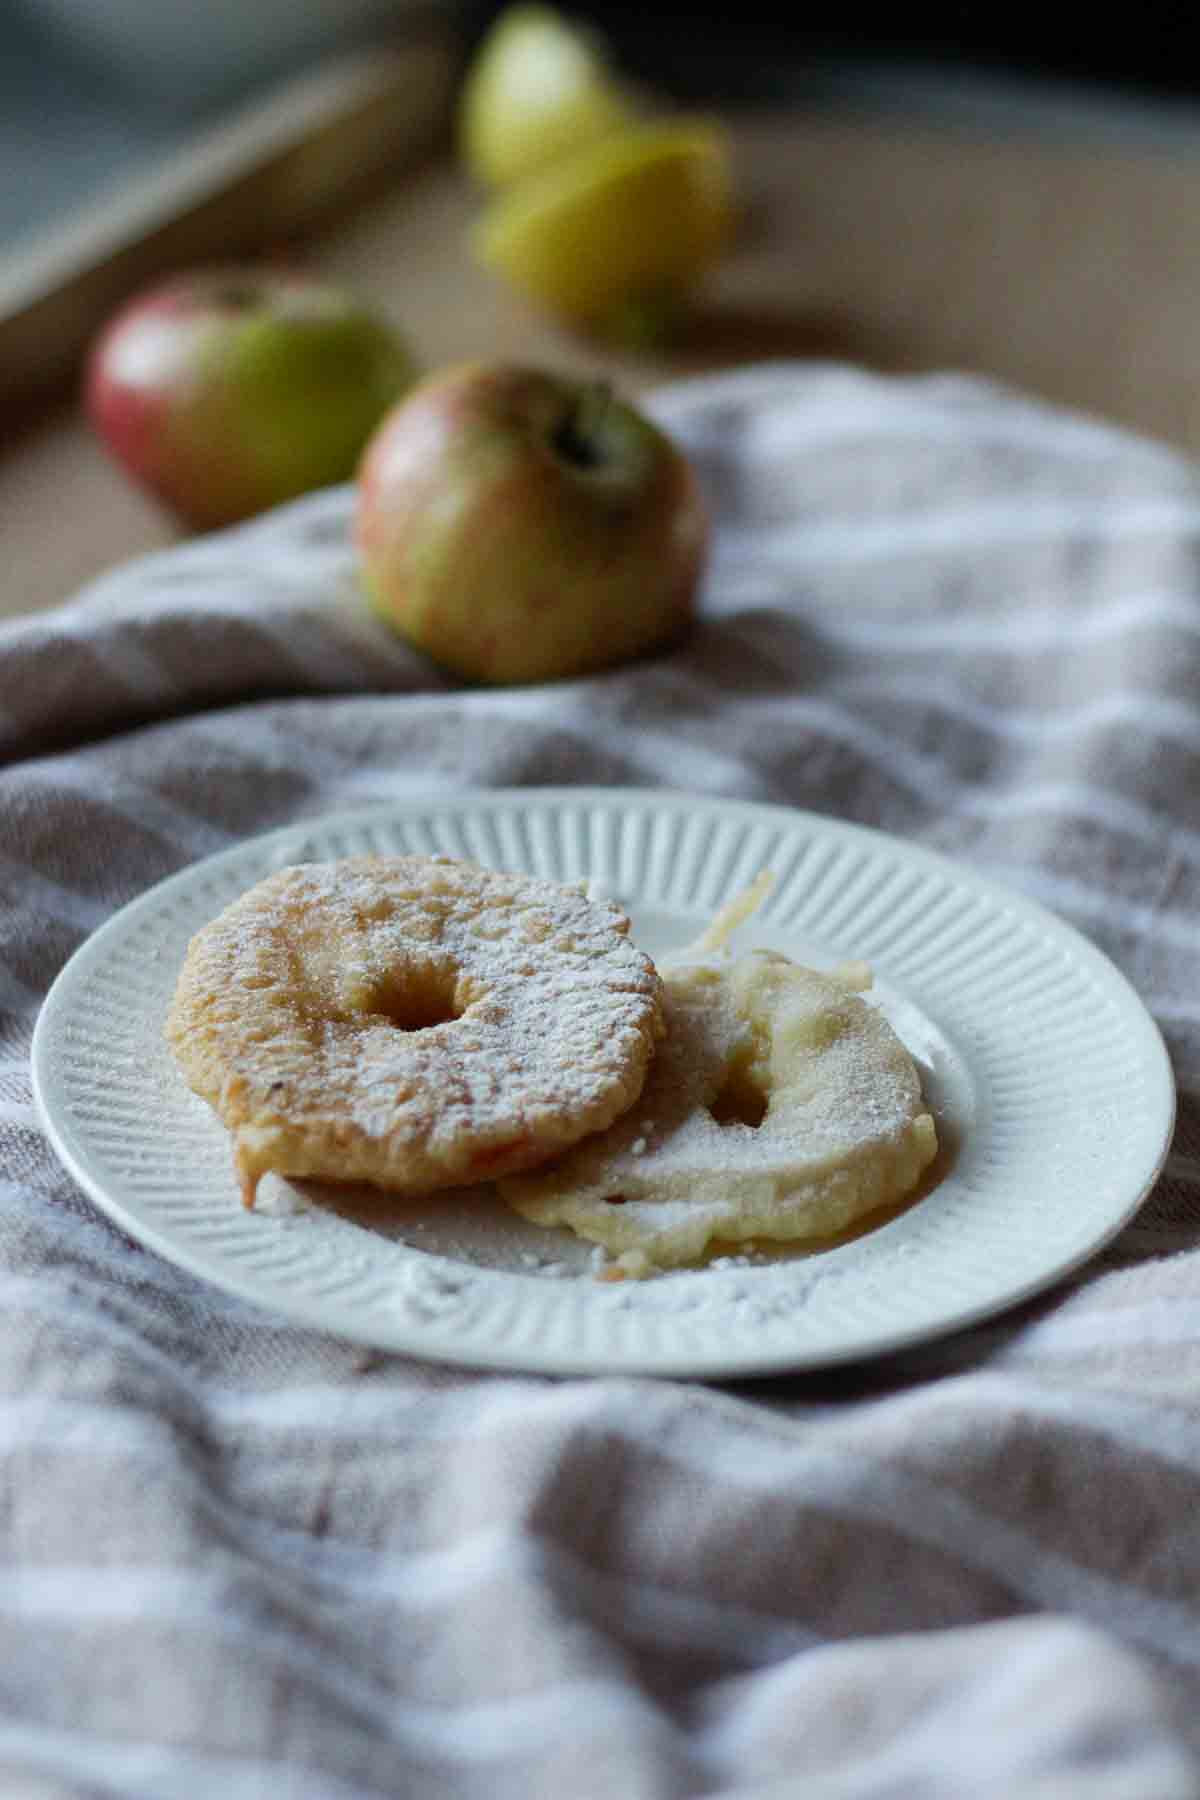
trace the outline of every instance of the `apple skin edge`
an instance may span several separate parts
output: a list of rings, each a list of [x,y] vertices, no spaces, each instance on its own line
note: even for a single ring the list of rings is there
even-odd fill
[[[347,295],[302,276],[232,271],[203,271],[175,278],[128,303],[101,333],[88,358],[84,379],[84,409],[103,442],[128,473],[189,525],[201,530],[230,524],[314,489],[350,478],[372,429],[414,379],[414,365],[396,330]]]
[[[422,382],[388,414],[368,445],[359,469],[354,533],[363,583],[372,607],[392,628],[446,669],[477,683],[512,684],[574,677],[665,648],[679,640],[691,622],[711,535],[707,507],[691,464],[669,437],[636,409],[616,399],[605,385],[511,365],[476,362],[456,366]]]

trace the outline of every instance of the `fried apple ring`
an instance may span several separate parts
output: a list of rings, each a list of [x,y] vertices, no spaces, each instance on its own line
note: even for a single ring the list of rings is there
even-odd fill
[[[541,1226],[565,1226],[617,1256],[617,1273],[641,1274],[697,1261],[713,1242],[798,1241],[832,1237],[869,1213],[907,1197],[937,1152],[937,1138],[914,1063],[884,1017],[852,991],[871,979],[863,964],[832,974],[817,973],[770,951],[711,958],[702,939],[699,959],[664,968],[666,1035],[636,1109],[547,1168],[501,1181],[500,1192],[515,1211]]]
[[[617,905],[545,880],[491,871],[445,857],[397,856],[293,866],[271,875],[234,902],[191,940],[166,1024],[166,1037],[189,1083],[230,1129],[244,1201],[250,1206],[263,1173],[358,1182],[418,1194],[528,1169],[608,1125],[638,1098],[662,1026],[661,983],[652,962],[628,941],[629,920]]]

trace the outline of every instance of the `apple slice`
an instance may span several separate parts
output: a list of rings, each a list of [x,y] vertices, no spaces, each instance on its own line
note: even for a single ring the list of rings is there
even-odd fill
[[[632,120],[632,108],[612,74],[597,39],[544,4],[520,4],[503,12],[484,38],[469,69],[459,102],[459,138],[461,153],[472,175],[488,186],[501,187],[539,171]]]
[[[477,257],[534,303],[571,325],[603,332],[617,330],[633,310],[669,310],[721,256],[731,238],[735,214],[730,144],[722,126],[708,120],[676,120],[627,129],[579,151],[496,198],[476,226],[471,241]]]

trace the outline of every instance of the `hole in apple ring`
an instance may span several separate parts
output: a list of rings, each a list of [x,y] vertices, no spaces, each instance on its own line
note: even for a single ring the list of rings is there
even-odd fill
[[[738,1124],[754,1129],[760,1128],[765,1120],[768,1106],[768,1094],[747,1063],[735,1061],[730,1066],[719,1090],[707,1109],[716,1122],[723,1127]]]
[[[458,990],[460,984],[452,971],[435,968],[408,968],[402,975],[380,984],[370,996],[368,1010],[385,1018],[395,1029],[408,1033],[419,1032],[460,1019],[466,1009]]]

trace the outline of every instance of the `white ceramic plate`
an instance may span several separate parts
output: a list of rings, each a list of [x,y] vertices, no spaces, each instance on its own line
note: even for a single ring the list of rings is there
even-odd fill
[[[1073,930],[1025,900],[893,838],[798,811],[651,791],[534,790],[461,793],[313,823],[255,840],[189,868],[129,905],[79,950],[48,995],[33,1044],[35,1094],[54,1149],[84,1189],[126,1230],[183,1267],[305,1323],[392,1350],[467,1364],[551,1372],[642,1372],[726,1376],[817,1367],[903,1347],[993,1314],[1056,1281],[1111,1239],[1149,1190],[1167,1153],[1175,1091],[1161,1037],[1136,995],[1109,962]],[[225,1129],[184,1084],[163,1044],[161,1025],[189,936],[240,892],[285,863],[366,853],[440,852],[562,880],[588,877],[631,910],[636,940],[654,955],[684,942],[764,866],[776,873],[772,894],[738,942],[772,946],[815,965],[862,956],[876,969],[876,997],[918,1061],[947,1152],[940,1178],[907,1210],[848,1242],[813,1253],[729,1261],[642,1282],[598,1283],[586,1245],[517,1220],[497,1201],[452,1196],[405,1207],[383,1196],[324,1197],[300,1211],[240,1207]]]

